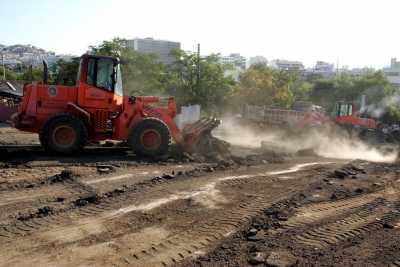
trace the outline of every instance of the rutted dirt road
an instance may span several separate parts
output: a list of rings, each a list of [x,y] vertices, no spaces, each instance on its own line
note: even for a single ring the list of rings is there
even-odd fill
[[[400,168],[395,164],[337,160],[306,156],[288,156],[276,161],[266,159],[244,163],[198,163],[186,160],[168,159],[158,162],[143,162],[127,152],[117,150],[103,154],[86,151],[78,158],[58,158],[39,153],[14,155],[2,161],[0,171],[0,266],[254,266],[397,266],[400,259],[400,213],[399,190]]]

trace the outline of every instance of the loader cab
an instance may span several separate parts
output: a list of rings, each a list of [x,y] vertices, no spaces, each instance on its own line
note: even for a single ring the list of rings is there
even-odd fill
[[[90,55],[85,54],[81,58],[79,67],[77,83],[78,91],[78,105],[89,110],[93,109],[111,112],[119,112],[122,107],[123,98],[122,79],[119,60],[113,57],[99,56]]]
[[[334,112],[336,117],[343,117],[352,116],[353,114],[353,108],[354,110],[353,104],[349,103],[340,102],[336,103],[335,110]]]

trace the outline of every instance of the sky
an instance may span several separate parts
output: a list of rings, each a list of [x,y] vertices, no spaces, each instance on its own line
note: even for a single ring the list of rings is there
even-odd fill
[[[225,55],[232,53],[239,53],[247,57],[261,55],[269,60],[278,59],[299,60],[309,67],[313,66],[317,60],[353,67],[370,67],[379,68],[390,64],[390,57],[400,57],[400,1],[396,0],[200,0],[42,0],[0,0],[0,44],[8,45],[17,44],[31,44],[57,53],[79,55],[84,53],[88,47],[116,37],[131,39],[137,37],[141,38],[150,37],[180,42],[184,50],[196,50],[196,44],[201,43],[201,54],[218,53]]]

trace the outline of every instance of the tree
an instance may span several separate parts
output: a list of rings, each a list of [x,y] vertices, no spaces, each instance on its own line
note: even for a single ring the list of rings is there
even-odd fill
[[[71,86],[76,85],[77,73],[78,73],[79,65],[79,58],[74,58],[70,61],[66,61],[61,59],[56,62],[52,69],[53,73],[53,79],[51,79],[55,84],[62,85]]]
[[[5,79],[8,80],[15,80],[17,79],[17,75],[13,72],[10,70],[6,68],[0,67],[0,74],[1,74],[0,78],[2,79],[4,76],[4,70],[5,72]]]
[[[254,105],[262,105],[283,107],[287,108],[290,107],[294,100],[294,96],[292,90],[293,83],[296,78],[291,74],[287,72],[272,69],[262,64],[255,64],[241,74],[239,83],[235,91],[235,97],[243,103],[243,102]]]
[[[355,77],[348,74],[341,74],[338,76],[331,79],[318,79],[314,81],[313,89],[310,92],[310,97],[311,101],[324,107],[329,111],[333,110],[336,102],[341,101],[351,102],[359,104],[362,95],[367,96],[367,104],[376,104],[386,97],[393,95],[395,91],[381,71],[367,73],[359,77]]]
[[[181,50],[177,50],[173,52],[176,59],[174,64],[168,68],[166,74],[167,92],[177,98],[179,104],[200,104],[205,109],[211,111],[219,112],[226,103],[234,83],[232,79],[224,76],[224,66],[220,64],[218,55],[212,55],[199,59],[196,53],[185,52]]]
[[[17,76],[17,79],[20,80],[31,81],[29,80],[36,81],[42,81],[43,79],[43,72],[42,68],[36,67],[35,67],[31,69],[30,68],[26,69],[23,73]]]

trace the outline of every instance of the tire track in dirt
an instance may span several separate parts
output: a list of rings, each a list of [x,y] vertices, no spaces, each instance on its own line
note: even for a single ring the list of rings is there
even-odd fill
[[[179,234],[175,234],[147,248],[134,252],[135,247],[127,248],[119,252],[122,257],[118,263],[143,266],[143,263],[163,266],[173,264],[185,258],[198,255],[202,250],[222,240],[234,232],[264,209],[273,203],[288,197],[294,192],[299,190],[298,185],[304,185],[304,181],[297,184],[293,181],[282,182],[278,184],[274,183],[275,179],[263,174],[257,173],[250,176],[227,176],[221,177],[216,174],[212,177],[205,177],[201,179],[193,177],[187,180],[170,180],[162,183],[146,184],[141,187],[131,188],[131,190],[109,198],[101,199],[100,203],[91,204],[77,209],[70,214],[65,213],[52,215],[18,223],[0,230],[0,239],[11,241],[16,236],[24,236],[33,233],[37,235],[39,230],[50,238],[50,243],[55,240],[52,236],[57,238],[61,236],[65,237],[65,245],[80,240],[89,235],[96,235],[104,230],[95,225],[108,225],[110,220],[118,221],[119,216],[135,211],[142,204],[146,204],[143,200],[147,196],[151,196],[152,201],[157,200],[157,198],[175,194],[179,183],[190,185],[191,188],[202,185],[218,182],[219,190],[227,191],[239,182],[247,186],[255,196],[241,202],[228,209],[216,209],[213,216],[197,224],[190,230],[185,230]],[[189,191],[187,197],[193,196],[197,191]],[[114,213],[125,208],[129,208],[121,212]],[[265,179],[259,179],[261,174]],[[147,254],[152,256],[147,258]],[[160,203],[157,207],[164,204]]]
[[[284,192],[289,195],[295,192],[294,190],[290,191],[286,189],[281,188],[281,190],[276,190],[274,194],[265,195],[259,194],[248,200],[243,202],[233,209],[225,209],[211,218],[208,218],[207,222],[196,225],[190,230],[171,236],[160,242],[139,251],[135,251],[121,257],[120,262],[113,264],[125,266],[169,266],[189,257],[195,257],[204,253],[203,249],[207,249],[211,246],[221,241],[237,231],[241,226],[245,225],[250,221],[252,217],[256,216],[274,201],[280,201],[279,195],[283,199],[282,195]]]
[[[64,178],[59,180],[57,175],[36,180],[30,189],[18,189],[7,191],[2,195],[9,194],[13,196],[9,200],[14,204],[18,206],[18,209],[10,209],[11,214],[12,212],[21,213],[21,199],[27,199],[26,207],[22,210],[28,210],[32,208],[45,208],[56,205],[55,200],[59,198],[68,203],[72,203],[74,205],[51,213],[42,214],[36,218],[23,218],[21,227],[21,221],[6,221],[0,222],[0,238],[7,238],[3,242],[12,241],[15,236],[25,236],[41,229],[48,229],[53,227],[59,225],[59,221],[64,221],[72,216],[76,219],[84,219],[89,216],[94,216],[100,213],[121,208],[124,202],[140,199],[138,192],[143,193],[149,191],[156,195],[168,194],[165,188],[161,188],[158,186],[163,185],[167,186],[175,181],[157,179],[152,181],[151,176],[127,187],[125,191],[114,191],[115,187],[113,183],[107,184],[111,191],[104,193],[104,195],[98,203],[87,203],[87,201],[92,202],[98,201],[98,196],[94,188],[75,176]],[[176,165],[180,171],[190,170],[194,170],[201,165],[196,164],[196,166],[191,168],[181,165]],[[109,177],[103,177],[101,175],[99,179],[109,179]],[[113,193],[111,197],[106,196],[109,192]],[[0,199],[0,211],[2,211],[2,204]],[[166,169],[170,170],[171,166],[166,165]],[[10,215],[3,212],[1,215],[6,216]],[[24,227],[27,223],[32,227]],[[5,198],[3,204],[7,203]],[[32,192],[36,192],[36,197]],[[133,172],[130,177],[135,175]]]
[[[343,219],[332,222],[305,232],[295,237],[299,243],[321,249],[325,248],[355,237],[365,235],[370,232],[382,228],[382,223],[393,219],[400,214],[386,214],[390,209],[383,207],[384,203],[380,203],[375,203],[371,204],[357,212],[350,215]]]
[[[400,205],[396,196],[397,192],[392,188],[359,196],[331,202],[311,204],[297,209],[297,211],[294,216],[289,218],[288,221],[281,223],[282,228],[276,232],[281,233],[291,230],[306,229],[305,233],[297,234],[295,238],[299,244],[306,245],[319,249],[324,249],[341,242],[366,235],[371,232],[382,228],[384,224],[400,218],[400,211],[394,208]]]
[[[352,212],[350,211],[359,209],[362,206],[370,203],[383,196],[378,193],[373,193],[344,199],[343,200],[324,202],[326,203],[319,203],[308,205],[304,207],[297,209],[295,216],[289,218],[287,222],[283,222],[282,225],[283,230],[288,230],[288,229],[301,227],[305,225],[315,223],[324,219],[328,219],[331,217],[336,217],[342,214]]]
[[[2,197],[0,200],[0,226],[6,224],[15,217],[25,220],[25,217],[29,217],[33,210],[43,208],[56,210],[70,205],[78,200],[93,197],[95,194],[92,189],[74,180],[64,180],[66,181],[49,184],[44,184],[28,189],[14,190],[1,193]]]
[[[274,192],[260,190],[254,197],[244,202],[234,209],[225,210],[221,212],[216,216],[208,219],[206,223],[200,224],[193,227],[194,229],[183,232],[172,236],[161,242],[148,247],[139,251],[130,251],[130,255],[124,255],[116,265],[129,266],[167,266],[174,265],[185,259],[192,257],[196,257],[204,252],[202,251],[223,240],[233,233],[237,232],[239,228],[248,223],[251,219],[259,214],[273,203],[285,199],[299,190],[293,188],[297,187],[292,183],[293,189],[288,189],[290,184],[277,186],[271,186],[278,178],[273,177],[282,173],[276,173],[264,172],[251,175],[240,175],[223,177],[219,179],[221,187],[230,187],[245,184],[250,187],[257,185],[258,190],[264,186],[274,188]],[[290,172],[296,172],[303,168],[290,168]],[[282,174],[289,173],[285,169]],[[315,164],[307,165],[306,166],[317,165]]]

